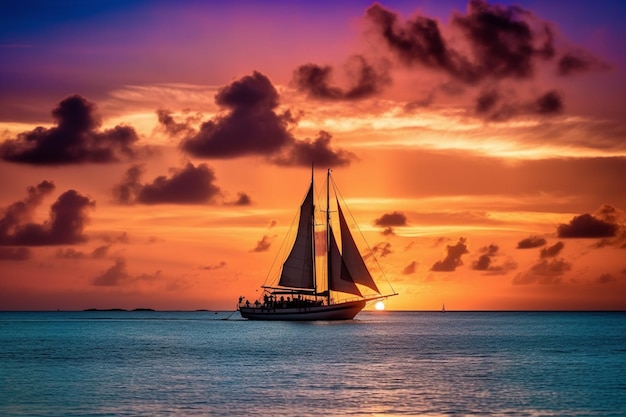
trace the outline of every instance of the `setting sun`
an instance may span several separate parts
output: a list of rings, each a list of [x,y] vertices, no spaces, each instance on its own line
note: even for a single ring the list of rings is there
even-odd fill
[[[383,301],[378,301],[375,305],[375,309],[379,311],[381,311],[385,309],[385,305]]]

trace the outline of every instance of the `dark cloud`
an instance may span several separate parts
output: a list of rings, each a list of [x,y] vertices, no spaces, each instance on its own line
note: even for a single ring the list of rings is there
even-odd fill
[[[32,254],[29,248],[21,247],[4,247],[0,246],[0,261],[22,261],[27,260],[31,258]]]
[[[456,13],[452,20],[453,25],[461,29],[472,49],[474,61],[476,65],[474,71],[482,76],[490,76],[496,78],[515,78],[520,79],[532,77],[536,59],[550,59],[555,55],[553,31],[549,24],[538,19],[530,12],[518,6],[491,5],[483,0],[469,0],[467,15]]]
[[[247,206],[252,204],[252,201],[249,195],[245,193],[238,193],[237,199],[233,201],[225,203],[229,205],[240,206]]]
[[[496,262],[496,259],[501,257],[500,247],[494,243],[479,249],[480,257],[472,263],[472,268],[475,270],[483,271],[489,274],[504,274],[509,271],[517,268],[517,263],[511,260]]]
[[[547,243],[546,239],[538,236],[530,236],[530,237],[523,239],[522,240],[518,242],[517,247],[519,249],[526,249],[539,247],[543,246]]]
[[[285,148],[285,150],[278,156],[271,159],[278,165],[291,166],[310,166],[312,162],[317,165],[330,167],[345,166],[349,165],[352,160],[357,159],[353,153],[341,149],[333,150],[331,143],[332,137],[328,132],[320,131],[318,137],[313,140],[307,139],[293,142]]]
[[[76,249],[70,248],[66,248],[68,249],[58,249],[55,254],[55,258],[62,259],[83,259],[87,258],[87,256],[84,252],[75,250]]]
[[[601,284],[606,284],[619,281],[617,279],[617,278],[610,274],[606,273],[604,273],[599,276],[595,281],[596,283]]]
[[[294,121],[290,113],[277,114],[275,110],[279,103],[279,95],[269,79],[264,75],[255,71],[252,75],[244,77],[219,90],[215,98],[216,103],[229,112],[224,115],[203,123],[196,135],[187,138],[181,143],[182,149],[197,157],[228,158],[249,155],[270,155],[280,150],[294,140],[289,128]]]
[[[264,235],[260,241],[258,241],[254,249],[250,250],[253,252],[264,252],[269,250],[271,246],[272,241],[275,236],[272,236]]]
[[[352,86],[346,90],[336,87],[330,85],[333,69],[329,66],[321,66],[311,63],[300,66],[294,71],[293,82],[298,90],[307,93],[309,97],[328,100],[354,100],[366,98],[374,95],[380,92],[384,87],[390,83],[390,78],[384,69],[378,70],[372,65],[362,56],[353,56],[350,60],[347,67],[347,74],[349,79],[353,81]]]
[[[564,247],[564,243],[559,241],[553,245],[548,247],[542,248],[540,251],[540,258],[552,258],[557,256],[561,251]]]
[[[181,148],[195,157],[212,158],[233,158],[252,155],[264,156],[274,163],[280,165],[310,166],[312,162],[329,166],[347,165],[354,157],[350,152],[331,149],[331,135],[323,131],[315,140],[296,140],[291,131],[297,122],[289,111],[278,113],[279,95],[269,79],[264,75],[255,71],[252,75],[246,76],[220,89],[215,98],[216,103],[224,110],[223,114],[201,124],[200,129],[181,141]]]
[[[387,256],[393,252],[391,244],[388,242],[382,242],[377,244],[372,248],[372,252],[379,258],[383,258]]]
[[[501,92],[495,89],[490,89],[480,93],[476,99],[475,106],[475,110],[476,114],[488,120],[495,121],[504,121],[520,115],[532,115],[549,116],[558,114],[562,112],[564,107],[562,97],[560,93],[556,91],[549,91],[532,100],[524,102],[517,99],[510,92],[507,97]]]
[[[117,286],[129,280],[130,276],[126,269],[126,262],[124,258],[118,258],[113,266],[109,268],[101,274],[95,277],[93,281],[93,285],[98,286]]]
[[[162,109],[158,109],[157,112],[158,121],[160,125],[164,128],[166,132],[172,136],[179,136],[177,135],[192,133],[193,129],[190,125],[188,121],[182,123],[176,121],[172,115],[173,114],[170,110]]]
[[[381,234],[385,236],[395,236],[395,232],[393,228],[391,227],[385,227],[381,233]]]
[[[92,281],[92,285],[97,286],[119,286],[130,285],[139,281],[154,281],[162,278],[161,271],[157,271],[153,274],[144,273],[134,276],[130,275],[127,270],[127,264],[124,258],[121,257],[116,259],[114,265],[109,268],[97,276]]]
[[[535,283],[540,284],[557,284],[561,282],[561,276],[566,272],[571,270],[572,264],[561,258],[557,259],[542,259],[536,264],[532,266],[530,270],[525,273],[517,275],[513,280],[513,284],[520,285],[531,284]]]
[[[41,224],[32,223],[30,220],[34,207],[38,205],[45,194],[49,193],[55,187],[52,183],[45,181],[34,187],[29,187],[28,191],[29,195],[24,201],[13,204],[4,211],[4,215],[0,222],[0,245],[23,245],[27,246],[73,244],[87,240],[82,231],[87,221],[87,210],[96,204],[74,190],[69,190],[62,194],[51,207],[49,220]]]
[[[141,203],[146,204],[196,204],[212,202],[222,194],[220,188],[214,184],[215,176],[213,169],[204,164],[200,164],[196,167],[192,163],[188,163],[183,169],[171,169],[169,177],[159,176],[150,183],[142,183],[143,167],[139,166],[133,166],[127,170],[126,176],[123,181],[116,186],[113,191],[114,197],[117,202],[125,204]]]
[[[530,110],[535,110],[536,114],[548,115],[561,113],[563,110],[563,99],[560,93],[556,91],[549,91],[536,99],[535,106]]]
[[[490,244],[490,245],[482,248],[478,251],[483,254],[473,263],[473,269],[485,271],[488,270],[491,264],[492,257],[496,256],[499,250],[499,246],[494,244]]]
[[[442,260],[435,262],[431,268],[432,271],[455,271],[456,267],[463,265],[463,263],[461,259],[462,255],[468,253],[468,251],[465,238],[460,238],[458,242],[454,245],[446,245],[447,251],[446,257]]]
[[[89,255],[93,258],[99,259],[103,258],[107,256],[110,245],[105,245],[95,248]]]
[[[560,224],[557,228],[557,235],[562,238],[594,238],[611,237],[615,236],[618,229],[618,225],[598,219],[590,214],[584,214],[575,217],[567,224]]]
[[[402,25],[397,15],[378,4],[375,4],[366,10],[366,17],[373,25],[391,51],[395,53],[401,61],[408,65],[418,64],[432,69],[444,71],[455,77],[468,82],[475,82],[478,76],[465,58],[449,48],[442,35],[437,21],[423,16],[418,16]]]
[[[23,200],[12,204],[8,207],[0,211],[2,218],[0,218],[0,242],[2,236],[6,237],[15,233],[16,229],[21,225],[31,220],[33,212],[39,206],[45,196],[53,191],[55,187],[53,183],[48,181],[43,181],[36,186],[29,186],[27,189],[27,197]]]
[[[200,268],[203,270],[213,270],[222,269],[226,267],[226,263],[225,261],[221,261],[219,264],[209,265],[207,265]]]
[[[415,261],[413,261],[405,267],[403,268],[402,273],[404,275],[410,275],[415,273],[417,269],[418,265],[419,264]]]
[[[100,259],[106,257],[110,245],[103,245],[105,246],[100,246],[94,249],[91,253],[87,254],[85,252],[79,251],[73,248],[59,249],[55,252],[55,257],[61,259],[84,259],[89,258]]]
[[[8,140],[0,145],[0,154],[4,160],[14,162],[41,165],[55,165],[85,163],[107,163],[135,159],[140,153],[135,144],[139,139],[133,127],[119,125],[107,130],[99,131],[101,121],[96,111],[95,104],[91,103],[79,95],[72,95],[60,102],[57,108],[52,111],[52,115],[56,123],[56,127],[48,128],[38,127],[32,131],[20,133],[17,138]]]
[[[570,51],[563,54],[559,59],[557,63],[557,73],[562,76],[567,76],[578,73],[582,73],[591,71],[604,70],[610,69],[610,66],[582,50],[578,50],[576,51]]]
[[[510,78],[517,79],[529,78],[533,76],[535,63],[538,59],[544,60],[554,57],[553,34],[550,25],[536,18],[532,13],[517,6],[491,5],[481,0],[473,0],[469,2],[467,14],[455,13],[452,19],[452,26],[460,31],[470,47],[471,55],[467,56],[450,46],[444,37],[437,21],[419,14],[405,22],[401,22],[397,14],[390,11],[378,4],[373,4],[366,12],[366,17],[391,51],[406,65],[419,65],[448,74],[452,78],[467,84],[474,84],[487,78],[498,79]]]
[[[553,24],[538,17],[528,10],[516,5],[489,4],[486,0],[470,0],[466,12],[454,12],[448,27],[444,28],[437,20],[419,14],[407,19],[377,3],[366,9],[365,18],[375,39],[381,42],[399,64],[409,68],[421,67],[446,76],[443,80],[437,90],[450,95],[457,95],[466,87],[482,85],[497,86],[509,81],[532,80],[539,69],[551,65],[561,77],[588,71],[604,70],[610,67],[582,48],[574,49],[566,46],[569,42],[563,39],[557,39],[558,32],[553,28]],[[549,91],[537,97],[525,100],[513,100],[505,98],[499,91],[487,91],[476,98],[475,113],[491,120],[499,121],[522,115],[553,115],[563,112],[564,102],[561,92]],[[318,82],[326,80],[328,73],[320,73]],[[430,97],[426,104],[432,101]]]
[[[380,217],[374,220],[374,225],[384,227],[388,227],[407,226],[408,223],[406,215],[401,212],[395,211],[391,213],[385,213]]]
[[[400,227],[408,225],[406,214],[396,211],[395,211],[391,213],[385,213],[380,217],[374,220],[374,225],[383,227],[384,229],[381,233],[386,236],[391,235],[395,235],[395,232],[393,228],[398,226]]]

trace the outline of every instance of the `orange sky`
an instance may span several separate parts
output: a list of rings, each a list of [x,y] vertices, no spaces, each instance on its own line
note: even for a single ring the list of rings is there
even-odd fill
[[[99,10],[83,6],[42,16],[6,6],[13,23],[0,32],[0,252],[0,310],[128,308],[231,310],[241,294],[253,299],[269,271],[307,189],[313,159],[319,188],[329,167],[370,248],[376,252],[388,281],[400,295],[387,300],[387,309],[430,310],[497,310],[626,309],[626,106],[623,5],[609,2],[603,12],[575,1],[567,18],[556,5],[527,1],[517,3],[451,2],[322,3],[317,9],[277,2],[261,6],[236,2],[229,6],[135,2]]]

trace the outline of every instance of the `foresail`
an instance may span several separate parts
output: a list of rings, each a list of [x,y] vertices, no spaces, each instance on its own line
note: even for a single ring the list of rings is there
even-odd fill
[[[339,217],[342,246],[342,255],[344,263],[350,274],[354,282],[368,287],[380,294],[380,292],[369,271],[356,245],[346,222],[341,208],[338,201],[337,202]]]
[[[363,296],[354,282],[350,273],[340,252],[331,228],[330,235],[330,284],[330,290]]]
[[[279,283],[280,286],[288,287],[314,289],[313,252],[313,185],[312,183],[306,197],[300,208],[300,216],[297,234],[293,247],[288,257],[284,263]]]

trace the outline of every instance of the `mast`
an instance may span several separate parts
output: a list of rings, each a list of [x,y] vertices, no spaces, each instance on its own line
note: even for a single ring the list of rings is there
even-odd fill
[[[311,243],[312,259],[312,272],[313,286],[315,298],[317,301],[317,276],[315,264],[316,260],[315,243],[315,203],[313,198],[311,201],[311,218],[310,218],[312,230],[313,230]],[[314,191],[314,164],[312,161],[311,172],[311,187]]]
[[[329,168],[327,172],[327,196],[326,219],[326,244],[327,252],[326,256],[327,260],[327,302],[329,306],[331,302],[331,279],[332,275],[331,266],[332,265],[331,258],[331,234],[332,232],[330,226],[330,177],[331,169]]]

